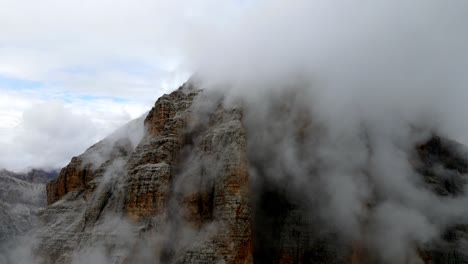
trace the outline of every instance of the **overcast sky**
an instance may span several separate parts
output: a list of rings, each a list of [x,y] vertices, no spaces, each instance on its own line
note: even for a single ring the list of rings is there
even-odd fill
[[[59,167],[65,165],[69,159],[126,122],[143,114],[149,110],[159,96],[176,88],[190,76],[191,70],[184,65],[184,45],[196,27],[202,27],[207,24],[220,24],[231,18],[245,6],[247,1],[222,1],[196,0],[192,1],[134,0],[0,0],[0,167],[15,170],[20,170],[29,167]]]
[[[323,81],[331,81],[323,90],[319,104],[338,106],[348,103],[357,104],[370,113],[388,114],[386,106],[392,106],[404,113],[423,112],[430,116],[440,115],[441,125],[449,136],[467,144],[466,99],[467,34],[466,1],[417,0],[413,1],[395,0],[381,1],[367,0],[87,0],[0,0],[0,168],[19,170],[29,167],[61,167],[92,144],[122,125],[148,111],[160,95],[172,91],[185,81],[194,71],[210,80],[235,83],[251,94],[253,87],[277,85],[298,73]]]

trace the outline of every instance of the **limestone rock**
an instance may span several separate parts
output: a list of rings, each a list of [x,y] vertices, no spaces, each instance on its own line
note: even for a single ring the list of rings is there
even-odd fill
[[[80,253],[90,248],[102,248],[105,255],[117,263],[138,263],[142,257],[138,250],[139,239],[121,243],[108,229],[111,221],[121,222],[116,229],[127,226],[128,237],[141,237],[142,242],[157,236],[161,242],[148,241],[146,248],[154,261],[181,263],[250,263],[252,259],[248,178],[248,166],[246,152],[246,137],[239,110],[225,109],[220,105],[211,116],[209,121],[195,128],[190,128],[191,106],[198,93],[188,84],[171,94],[161,97],[147,116],[144,123],[147,132],[134,149],[121,147],[125,151],[115,151],[115,145],[105,155],[101,154],[108,144],[106,139],[92,147],[79,157],[73,158],[70,164],[62,170],[58,179],[48,184],[47,189],[49,206],[42,215],[44,226],[37,234],[42,243],[34,250],[43,257],[45,263],[67,263],[83,257]],[[100,164],[86,163],[86,158],[100,156]],[[165,246],[156,246],[161,243]]]
[[[192,83],[187,83],[171,94],[162,96],[146,117],[142,117],[138,123],[144,131],[137,139],[131,138],[129,133],[120,133],[98,143],[79,156],[72,159],[69,165],[62,170],[59,177],[47,185],[48,208],[40,215],[44,225],[35,233],[40,242],[33,251],[42,257],[43,263],[92,263],[104,258],[107,263],[251,263],[377,263],[369,244],[364,241],[348,240],[334,230],[323,228],[323,220],[315,216],[316,205],[303,198],[304,193],[292,193],[287,180],[268,177],[275,160],[253,159],[249,155],[248,140],[262,140],[246,130],[243,108],[239,105],[224,102],[222,96],[208,97]],[[435,137],[415,147],[412,165],[420,174],[427,188],[440,196],[455,196],[463,194],[468,164],[462,149],[454,143]],[[468,238],[466,224],[447,227],[447,233],[436,247],[421,247],[414,258],[425,263],[465,263],[468,259],[463,250]],[[293,116],[291,124],[299,127],[293,136],[301,143],[312,138],[308,131],[315,129],[308,115],[299,112],[297,118]],[[289,118],[286,104],[281,104],[280,110],[285,112],[275,118]],[[370,212],[375,201],[368,201],[367,207]],[[273,151],[267,143],[261,151]],[[273,126],[271,132],[282,133]],[[308,157],[305,149],[300,155]]]

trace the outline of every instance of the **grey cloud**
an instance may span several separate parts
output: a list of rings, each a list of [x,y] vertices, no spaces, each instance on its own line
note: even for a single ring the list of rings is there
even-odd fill
[[[33,167],[56,168],[65,164],[77,150],[83,150],[92,143],[97,140],[98,131],[94,124],[86,117],[82,115],[73,113],[61,103],[57,102],[51,102],[47,103],[35,105],[24,112],[22,122],[16,131],[10,146],[2,149],[1,154],[2,157],[0,165],[9,169],[20,170],[24,169],[29,166]]]
[[[21,125],[13,129],[12,142],[5,143],[0,152],[0,166],[12,170],[23,170],[29,167],[49,168],[56,169],[66,165],[72,157],[85,150],[91,145],[102,139],[107,134],[126,121],[130,117],[111,113],[107,116],[99,115],[92,116],[88,113],[76,112],[76,108],[67,106],[59,101],[49,101],[33,105],[23,112]],[[144,132],[142,123],[146,114],[116,130],[109,138],[113,146],[116,141],[125,138],[129,141],[133,148],[137,145]]]
[[[425,140],[434,132],[467,143],[465,118],[468,108],[460,101],[467,96],[466,66],[468,59],[466,26],[468,22],[464,14],[468,9],[466,2],[414,1],[308,1],[294,0],[286,3],[279,1],[258,1],[250,7],[239,22],[230,24],[220,31],[195,32],[189,56],[203,85],[216,91],[223,90],[231,101],[242,101],[246,109],[244,118],[249,135],[252,176],[265,178],[291,190],[307,201],[312,211],[318,209],[325,224],[351,240],[373,238],[380,258],[385,263],[401,263],[415,257],[416,247],[431,241],[448,226],[457,222],[468,212],[459,204],[467,198],[441,199],[421,186],[420,177],[410,162],[414,144]],[[307,136],[300,136],[298,128],[303,127]],[[369,223],[376,229],[367,229],[363,223]],[[393,239],[402,243],[389,244],[385,242]]]
[[[468,5],[464,2],[416,1],[288,1],[257,1],[248,7],[238,20],[223,24],[223,29],[201,23],[190,35],[185,47],[187,67],[196,69],[201,85],[208,92],[225,93],[228,102],[244,106],[244,124],[248,130],[250,171],[253,182],[265,180],[287,189],[294,199],[300,199],[311,212],[311,219],[324,223],[324,228],[339,232],[347,241],[363,240],[375,247],[379,260],[385,263],[402,263],[417,256],[416,251],[426,243],[431,243],[448,227],[468,217],[465,207],[467,197],[463,196],[444,199],[421,187],[417,172],[410,163],[413,145],[427,139],[433,131],[467,143],[465,117],[467,109],[462,102],[468,93],[465,88],[467,81],[464,71],[468,57],[465,44],[468,39],[465,28]],[[209,112],[215,105],[209,103],[194,106],[199,113]],[[103,261],[101,252],[94,252],[91,256]],[[202,115],[197,121],[204,122]]]

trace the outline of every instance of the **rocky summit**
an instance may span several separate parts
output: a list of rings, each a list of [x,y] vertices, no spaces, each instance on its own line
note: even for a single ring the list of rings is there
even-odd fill
[[[323,206],[330,197],[316,200],[307,198],[325,188],[318,175],[327,164],[317,159],[310,159],[314,144],[320,141],[321,135],[312,136],[307,132],[318,129],[302,111],[291,113],[285,101],[275,106],[279,112],[273,119],[291,118],[295,133],[291,137],[304,152],[294,154],[309,162],[308,179],[300,183],[291,176],[295,171],[270,170],[278,163],[272,153],[278,149],[288,152],[279,141],[262,146],[263,139],[257,131],[252,130],[252,121],[242,103],[226,102],[223,96],[212,95],[192,83],[186,83],[177,90],[158,99],[151,111],[145,116],[91,147],[61,170],[58,177],[47,184],[47,208],[39,213],[41,225],[30,234],[36,242],[30,247],[32,259],[38,263],[279,263],[467,263],[468,222],[460,218],[458,222],[447,222],[442,231],[426,239],[414,235],[399,241],[393,235],[377,250],[373,239],[380,229],[374,223],[381,206],[389,198],[376,190],[362,200],[362,211],[356,225],[363,229],[359,232],[351,227],[347,233],[323,217]],[[455,199],[464,195],[468,165],[464,147],[452,141],[433,135],[409,148],[409,158],[418,188],[441,200]],[[370,180],[373,170],[364,166],[358,174]],[[405,250],[403,255],[391,250],[399,242]],[[290,162],[293,169],[304,165]],[[398,214],[389,208],[388,215]],[[21,263],[16,259],[10,258],[11,263]],[[340,192],[338,181],[334,193]],[[342,217],[344,223],[353,221]],[[370,156],[377,151],[369,149]],[[137,132],[139,127],[144,128],[143,132]],[[312,187],[303,190],[304,184]]]

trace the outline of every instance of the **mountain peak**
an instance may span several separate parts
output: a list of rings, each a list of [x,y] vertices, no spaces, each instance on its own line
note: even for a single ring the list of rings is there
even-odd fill
[[[462,245],[468,237],[466,225],[451,215],[438,215],[439,219],[429,223],[417,213],[427,204],[421,198],[436,201],[455,200],[463,197],[468,163],[463,145],[437,136],[417,141],[403,148],[385,146],[392,143],[382,139],[380,134],[365,128],[350,136],[332,131],[303,106],[295,93],[269,101],[263,105],[226,103],[224,96],[196,88],[191,82],[177,90],[158,99],[150,112],[72,159],[69,165],[62,169],[58,178],[47,184],[48,207],[41,213],[42,225],[32,233],[38,242],[30,249],[46,263],[93,263],[103,260],[107,263],[409,263],[444,263],[468,260]],[[399,245],[382,243],[393,237]],[[437,211],[447,207],[433,203]],[[272,109],[259,114],[260,109]]]

